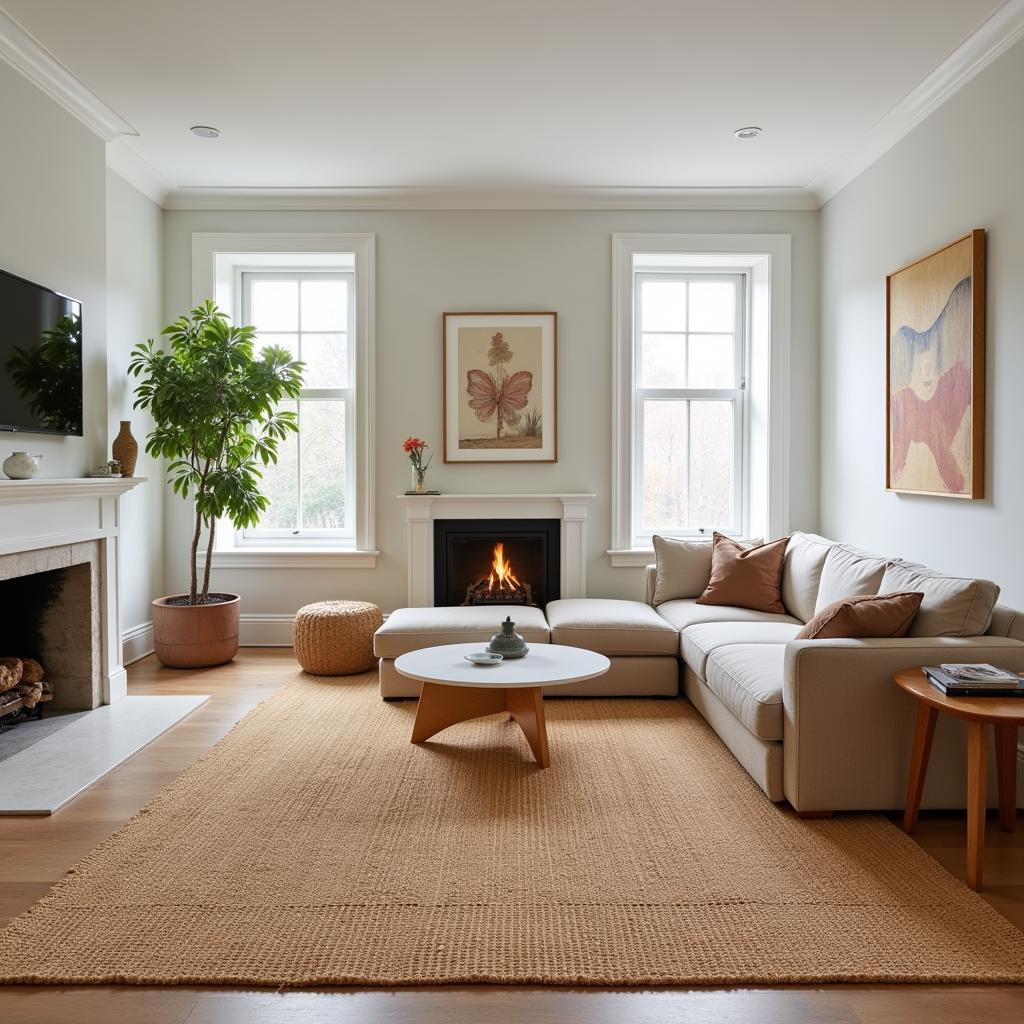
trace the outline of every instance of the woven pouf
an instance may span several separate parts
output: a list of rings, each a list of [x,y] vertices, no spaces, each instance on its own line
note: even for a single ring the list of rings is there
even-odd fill
[[[325,601],[306,605],[297,612],[294,625],[294,649],[297,659],[306,673],[325,676],[348,675],[367,671],[377,665],[373,650],[373,635],[383,622],[381,610],[373,603],[353,601]]]

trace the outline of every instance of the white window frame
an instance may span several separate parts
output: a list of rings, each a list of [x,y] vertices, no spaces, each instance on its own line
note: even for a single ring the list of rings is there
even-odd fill
[[[349,342],[355,337],[354,272],[321,268],[257,267],[235,266],[236,289],[241,301],[241,323],[252,323],[251,306],[252,283],[261,280],[281,279],[291,281],[326,280],[345,280],[349,287],[347,310],[346,337],[348,361],[347,372],[348,386],[343,388],[302,388],[298,401],[299,414],[298,483],[299,501],[297,530],[261,527],[235,531],[235,545],[240,548],[259,548],[279,544],[287,546],[330,546],[340,543],[346,546],[355,546],[355,507],[358,502],[355,475],[356,411],[358,400],[354,384],[356,368],[355,345]],[[346,527],[334,529],[302,528],[302,454],[301,433],[302,427],[301,404],[303,400],[340,400],[345,402],[346,473],[345,478]],[[300,306],[297,332],[300,338],[300,360],[302,327]]]
[[[612,543],[607,552],[613,566],[634,567],[646,565],[654,559],[650,541],[637,532],[636,497],[637,466],[636,447],[635,274],[652,268],[681,271],[742,270],[747,274],[746,326],[749,349],[745,356],[748,369],[743,439],[747,478],[743,482],[744,530],[777,537],[788,532],[790,427],[788,397],[791,308],[791,236],[787,234],[729,234],[617,233],[612,235]]]
[[[354,275],[354,285],[350,297],[350,355],[355,367],[350,379],[355,400],[349,413],[355,438],[355,456],[348,471],[352,476],[354,528],[350,536],[282,538],[238,536],[229,523],[218,528],[213,567],[246,568],[276,568],[286,565],[305,568],[374,567],[379,552],[375,547],[374,465],[375,377],[374,349],[375,235],[367,233],[196,233],[192,235],[192,291],[194,304],[210,296],[238,322],[242,322],[241,273],[276,269],[300,272],[340,272]]]
[[[632,521],[634,525],[634,542],[637,547],[649,548],[654,532],[665,536],[688,537],[710,536],[712,529],[738,536],[747,531],[747,509],[745,503],[745,482],[749,449],[746,443],[747,401],[746,380],[748,375],[747,302],[749,283],[746,269],[688,269],[652,266],[635,269],[633,276],[634,297],[633,352],[634,407],[633,446],[634,485],[632,489]],[[643,525],[644,410],[646,401],[693,401],[710,400],[731,402],[733,406],[733,472],[731,503],[733,519],[730,523],[712,523],[652,530]],[[727,281],[736,284],[736,305],[734,321],[734,364],[736,372],[736,387],[720,389],[644,387],[641,382],[642,329],[639,296],[643,283],[651,281],[695,282],[693,281]],[[689,333],[687,322],[687,332],[656,332],[661,334]],[[686,442],[689,446],[691,436],[688,429]]]

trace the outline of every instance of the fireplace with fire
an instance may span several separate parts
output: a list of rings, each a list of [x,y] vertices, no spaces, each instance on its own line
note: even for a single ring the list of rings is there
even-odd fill
[[[533,605],[541,607],[560,596],[560,522],[556,519],[530,520],[511,519],[507,520],[434,520],[434,606],[475,605]]]

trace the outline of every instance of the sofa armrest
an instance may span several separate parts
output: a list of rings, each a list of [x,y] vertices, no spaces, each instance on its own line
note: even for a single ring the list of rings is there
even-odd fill
[[[657,576],[657,568],[656,564],[650,564],[645,567],[644,576],[644,601],[649,605],[653,606],[653,602]]]
[[[903,805],[916,700],[896,686],[892,678],[899,670],[950,661],[989,662],[1024,672],[1024,643],[1006,637],[983,636],[968,638],[923,638],[791,641],[786,648],[783,687],[784,723],[784,793],[797,811],[896,809]],[[943,766],[937,743],[928,777],[932,793],[947,806],[960,806],[965,784],[960,761]]]

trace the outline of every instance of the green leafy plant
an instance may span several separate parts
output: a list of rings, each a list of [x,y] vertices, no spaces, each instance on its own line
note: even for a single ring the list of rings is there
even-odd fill
[[[190,555],[191,580],[189,605],[209,603],[210,574],[217,518],[226,517],[239,529],[255,526],[270,500],[260,492],[261,466],[277,462],[278,444],[298,427],[296,413],[276,409],[281,400],[298,396],[301,387],[303,366],[283,347],[269,346],[254,354],[255,327],[238,327],[209,299],[162,330],[170,340],[170,351],[161,351],[152,339],[133,349],[128,374],[141,380],[137,386],[134,407],[150,411],[156,427],[147,437],[146,452],[170,460],[167,471],[173,490],[183,498],[195,497],[195,523]],[[196,561],[203,528],[208,531],[206,564],[200,591]]]

